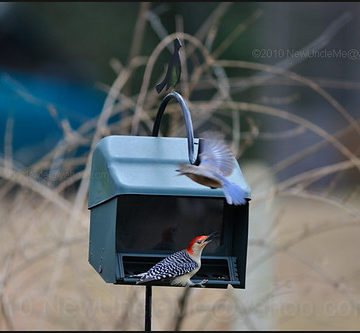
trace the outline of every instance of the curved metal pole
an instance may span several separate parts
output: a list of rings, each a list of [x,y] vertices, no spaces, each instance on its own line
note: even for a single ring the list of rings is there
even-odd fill
[[[168,103],[171,98],[175,98],[181,106],[184,118],[186,128],[188,143],[188,150],[189,160],[191,164],[195,164],[196,158],[194,155],[194,136],[192,122],[190,112],[186,103],[182,96],[178,93],[174,91],[166,95],[163,100],[160,106],[155,120],[153,129],[152,136],[158,136],[158,134],[163,113]]]

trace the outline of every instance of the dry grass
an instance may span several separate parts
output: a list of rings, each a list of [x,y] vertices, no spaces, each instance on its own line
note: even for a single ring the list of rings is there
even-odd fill
[[[360,125],[340,103],[324,90],[325,86],[359,89],[359,83],[340,82],[325,78],[309,79],[290,70],[291,64],[287,63],[286,68],[242,61],[232,61],[220,58],[225,49],[261,17],[261,11],[256,11],[214,50],[212,46],[223,16],[230,7],[231,3],[221,3],[194,36],[183,32],[181,17],[177,18],[178,32],[161,36],[164,30],[155,12],[145,2],[140,7],[128,63],[124,65],[114,58],[110,63],[118,75],[110,87],[100,85],[108,94],[99,116],[85,123],[75,131],[67,121],[59,121],[53,105],[47,105],[47,109],[63,132],[63,138],[56,147],[25,170],[18,167],[12,157],[12,137],[13,119],[9,118],[5,135],[4,157],[0,159],[0,208],[2,213],[0,223],[0,329],[30,329],[106,329],[143,330],[144,287],[106,285],[87,263],[89,213],[86,208],[92,152],[98,140],[107,135],[149,135],[160,100],[151,82],[160,81],[160,74],[154,79],[153,68],[160,56],[177,36],[183,41],[182,55],[183,77],[179,91],[183,92],[192,113],[195,134],[205,126],[223,132],[230,143],[252,188],[250,243],[248,265],[247,290],[189,290],[184,298],[183,288],[154,287],[153,328],[161,330],[184,329],[206,330],[251,329],[351,329],[359,327],[360,296],[358,246],[360,231],[359,188],[358,184],[360,165],[357,151],[344,139],[349,133],[356,142],[360,134]],[[241,159],[243,152],[259,140],[281,140],[308,132],[314,133],[322,139],[274,165],[266,167],[258,163],[244,163]],[[297,116],[286,110],[286,106],[301,99],[296,90],[299,84],[322,97],[325,104],[343,117],[348,125],[334,134],[309,119]],[[316,158],[316,152],[331,145],[342,154],[343,159],[330,165],[320,166],[280,182],[276,181],[275,175],[309,156]],[[244,89],[265,84],[269,81],[294,87],[294,94],[286,98],[264,98],[261,103],[244,103],[233,98],[237,87]],[[284,119],[295,124],[296,128],[273,133],[258,125],[253,114]],[[144,31],[150,26],[162,39],[149,57],[140,56],[139,52]],[[183,135],[184,131],[178,106],[168,105],[169,128],[166,135]],[[146,66],[140,91],[132,92],[129,83],[140,66]],[[227,77],[226,68],[249,68],[254,71],[254,77]],[[329,175],[335,175],[328,188],[315,192],[311,184]],[[15,85],[19,96],[31,103],[42,103],[28,93],[24,87]],[[57,177],[44,178],[59,157],[64,157],[57,170]],[[196,91],[212,92],[212,98],[206,100],[192,99]],[[73,158],[72,152],[81,146],[89,148],[84,155]],[[329,41],[337,30],[333,28],[331,34],[326,30],[322,39]],[[355,181],[350,184],[342,177],[348,172]],[[266,78],[258,79],[258,72],[269,74]],[[108,122],[115,115],[120,116],[117,122]],[[240,134],[240,123],[248,128]],[[196,70],[189,71],[191,62]],[[321,48],[314,42],[314,49]]]

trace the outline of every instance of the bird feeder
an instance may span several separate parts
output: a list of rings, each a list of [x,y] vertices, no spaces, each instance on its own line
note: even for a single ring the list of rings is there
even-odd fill
[[[176,170],[180,163],[198,164],[197,156],[201,150],[202,138],[194,138],[190,112],[182,96],[176,92],[171,92],[162,100],[154,125],[152,136],[107,136],[99,141],[93,153],[89,192],[90,228],[89,262],[107,283],[134,285],[137,279],[130,276],[144,272],[171,253],[183,249],[193,237],[217,231],[220,236],[217,241],[210,243],[203,252],[201,268],[191,280],[197,282],[207,278],[206,288],[226,288],[229,284],[236,288],[245,288],[245,279],[248,237],[248,220],[249,208],[248,201],[243,205],[228,205],[221,189],[213,189],[199,184],[184,176],[179,176]],[[187,138],[175,137],[158,137],[161,119],[167,104],[172,99],[176,100],[181,106],[186,126]],[[235,168],[228,180],[238,185],[247,193],[247,199],[250,200],[250,190],[234,157]],[[169,286],[167,281],[155,281],[152,285]]]

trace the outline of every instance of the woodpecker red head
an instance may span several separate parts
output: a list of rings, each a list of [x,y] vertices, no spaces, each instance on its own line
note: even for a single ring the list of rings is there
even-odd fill
[[[191,240],[191,241],[186,249],[186,250],[190,256],[197,257],[201,256],[201,254],[205,246],[210,242],[217,236],[217,232],[215,232],[208,235],[206,235],[198,236]]]

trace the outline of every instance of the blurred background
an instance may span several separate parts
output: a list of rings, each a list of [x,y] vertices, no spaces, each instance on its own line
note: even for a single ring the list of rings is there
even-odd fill
[[[242,330],[357,329],[360,324],[359,206],[360,132],[359,116],[360,62],[360,6],[356,3],[237,3],[225,2],[191,3],[132,2],[124,3],[41,3],[1,2],[0,10],[0,328],[4,330],[49,329],[101,329],[142,330],[144,314],[144,287],[106,285],[88,263],[89,213],[87,209],[87,195],[92,152],[98,140],[107,135],[149,135],[157,109],[164,94],[158,95],[154,87],[162,79],[175,36],[182,40],[182,78],[176,89],[187,99],[191,112],[196,136],[207,130],[217,130],[226,137],[252,190],[250,221],[247,284],[246,290],[194,289],[186,294],[183,288],[155,287],[153,291],[153,330]],[[163,136],[185,136],[182,116],[177,105],[168,105],[162,132]]]

